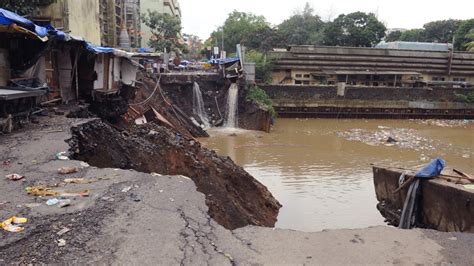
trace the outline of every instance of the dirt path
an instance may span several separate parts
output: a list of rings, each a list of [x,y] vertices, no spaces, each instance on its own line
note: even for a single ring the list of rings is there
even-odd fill
[[[204,195],[198,192],[193,181],[183,176],[166,176],[146,174],[128,170],[104,169],[82,166],[79,161],[65,161],[55,160],[55,154],[68,148],[64,140],[70,137],[68,127],[81,121],[57,117],[41,120],[42,124],[52,124],[45,127],[36,125],[27,130],[0,137],[0,203],[9,202],[0,206],[0,220],[15,215],[30,218],[22,233],[0,232],[0,264],[11,263],[94,263],[190,265],[265,264],[430,264],[443,262],[470,266],[474,260],[472,249],[474,245],[474,235],[436,232],[424,230],[399,230],[388,226],[354,230],[339,230],[311,233],[256,227],[246,227],[231,231],[219,225],[209,217]],[[70,207],[46,206],[46,198],[37,198],[26,194],[25,187],[40,184],[50,186],[55,189],[75,191],[90,190],[90,197],[75,197]],[[65,176],[57,173],[57,169],[66,166],[81,167],[80,172]],[[88,184],[61,184],[66,177],[100,181]],[[3,176],[14,172],[25,175],[25,180],[15,182],[4,179]],[[58,239],[66,240],[65,247],[58,247]],[[61,235],[57,233],[66,228],[70,231]],[[63,131],[46,133],[54,129]]]

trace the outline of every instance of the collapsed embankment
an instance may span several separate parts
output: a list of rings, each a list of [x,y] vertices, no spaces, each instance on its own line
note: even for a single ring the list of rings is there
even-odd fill
[[[166,96],[172,104],[181,109],[187,116],[192,117],[199,121],[199,119],[193,112],[193,87],[195,81],[199,86],[201,91],[205,109],[210,121],[213,126],[222,126],[225,122],[228,112],[227,99],[231,81],[224,79],[219,75],[189,75],[169,74],[161,77],[161,86]],[[268,132],[270,131],[270,127],[272,115],[269,111],[254,102],[247,99],[247,88],[245,82],[238,82],[239,89],[238,100],[238,127],[249,130],[258,130]]]
[[[182,175],[190,177],[195,183],[199,191],[205,194],[210,216],[220,224],[229,229],[234,229],[248,225],[269,226],[274,226],[280,205],[267,189],[250,175],[241,167],[236,165],[230,158],[218,156],[215,152],[202,147],[199,142],[187,137],[179,135],[168,129],[154,124],[149,124],[138,126],[132,126],[128,131],[120,131],[99,120],[95,120],[72,128],[72,137],[69,141],[71,154],[74,159],[85,161],[97,167],[113,167],[125,169],[132,169],[143,172],[170,175]]]

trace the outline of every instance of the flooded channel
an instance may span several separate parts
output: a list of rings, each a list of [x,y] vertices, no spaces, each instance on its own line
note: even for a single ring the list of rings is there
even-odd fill
[[[214,149],[221,155],[229,156],[266,186],[282,204],[276,227],[306,231],[320,231],[325,229],[358,228],[384,224],[383,218],[376,209],[376,201],[372,176],[371,164],[416,168],[421,166],[438,156],[445,159],[449,168],[458,168],[470,173],[474,173],[474,124],[460,122],[455,124],[433,123],[412,120],[343,120],[321,119],[278,119],[274,128],[270,134],[255,131],[215,129],[210,129],[211,138],[201,140],[206,147]],[[390,143],[386,142],[387,137],[391,137],[397,141]]]

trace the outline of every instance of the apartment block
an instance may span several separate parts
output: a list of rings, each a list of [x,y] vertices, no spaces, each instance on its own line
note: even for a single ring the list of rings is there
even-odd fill
[[[140,10],[142,14],[147,14],[149,9],[151,11],[156,11],[163,14],[167,14],[181,18],[181,9],[178,0],[141,0]],[[148,47],[148,42],[152,36],[151,30],[143,23],[141,25],[141,41],[142,47]]]

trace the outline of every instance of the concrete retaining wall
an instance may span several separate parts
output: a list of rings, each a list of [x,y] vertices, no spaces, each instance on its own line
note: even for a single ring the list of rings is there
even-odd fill
[[[456,179],[451,182],[439,179],[426,180],[421,183],[420,211],[421,217],[420,222],[422,226],[433,229],[450,232],[467,232],[474,233],[474,190],[465,189],[462,185],[457,185],[453,183]],[[396,193],[392,193],[398,188],[398,181],[402,170],[374,167],[374,182],[377,199],[380,203],[378,207],[382,214],[396,226],[399,221],[399,215],[403,206],[407,193],[408,187]]]
[[[405,88],[383,87],[355,87],[345,86],[345,97],[337,96],[337,90],[336,86],[290,86],[268,85],[260,85],[261,88],[265,90],[270,97],[275,100],[283,99],[288,100],[306,101],[330,99],[341,99],[368,100],[419,101],[444,102],[453,102],[457,101],[456,94],[466,94],[474,92],[472,89],[440,89],[418,88]]]

